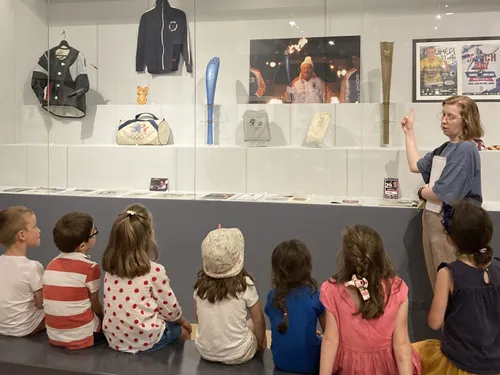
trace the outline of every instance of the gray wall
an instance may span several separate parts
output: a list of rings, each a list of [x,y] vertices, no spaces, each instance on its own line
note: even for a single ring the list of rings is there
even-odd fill
[[[275,245],[285,239],[298,238],[308,246],[313,256],[314,275],[320,283],[325,281],[337,270],[336,257],[340,244],[341,232],[346,225],[359,224],[369,225],[379,232],[383,239],[385,247],[400,274],[409,285],[411,303],[410,332],[414,340],[436,336],[427,327],[425,310],[430,305],[432,294],[425,267],[421,241],[421,216],[415,209],[384,207],[366,207],[335,205],[329,206],[322,205],[216,201],[157,200],[115,198],[14,195],[1,194],[0,199],[0,208],[15,205],[23,205],[31,208],[36,212],[39,225],[42,231],[42,240],[40,248],[30,250],[29,257],[40,261],[44,266],[59,253],[52,242],[52,228],[58,218],[64,214],[73,211],[85,211],[93,216],[100,233],[91,258],[100,263],[112,224],[117,215],[131,203],[140,202],[149,208],[153,214],[160,255],[159,261],[166,267],[174,290],[183,307],[187,318],[194,321],[192,301],[193,287],[197,273],[201,268],[200,245],[206,234],[220,223],[225,227],[240,227],[245,237],[245,266],[256,278],[258,290],[263,303],[270,288],[270,256]],[[493,212],[492,216],[496,226],[500,225],[500,212]],[[492,247],[499,248],[500,236],[495,232]]]

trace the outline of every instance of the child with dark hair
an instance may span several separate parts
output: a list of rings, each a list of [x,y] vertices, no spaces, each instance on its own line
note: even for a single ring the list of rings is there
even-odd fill
[[[95,340],[102,341],[104,337],[101,331],[102,307],[99,296],[100,277],[101,273],[99,265],[90,259],[90,253],[95,245],[98,231],[91,216],[85,213],[74,212],[62,216],[56,223],[53,229],[53,235],[54,243],[61,253],[49,263],[43,278],[44,285],[43,292],[46,324],[49,341],[52,345],[72,349],[83,349],[94,345]]]
[[[320,299],[327,311],[325,332],[322,343],[321,354],[320,374],[325,375],[340,372],[344,375],[417,375],[421,373],[421,364],[417,353],[412,350],[408,333],[408,288],[402,279],[398,277],[388,257],[379,234],[370,227],[358,225],[344,229],[342,250],[339,254],[339,272],[321,286]]]
[[[430,327],[436,330],[443,330],[442,341],[429,340],[413,344],[422,357],[423,373],[431,375],[438,374],[457,375],[480,374],[500,374],[500,259],[493,257],[493,250],[490,245],[493,232],[493,223],[488,213],[473,201],[465,200],[450,206],[445,206],[442,222],[448,243],[456,249],[457,260],[450,263],[442,263],[438,269],[434,297],[428,319]]]
[[[203,269],[198,273],[198,278],[194,287],[195,313],[199,324],[196,336],[195,344],[202,357],[207,360],[231,365],[244,363],[252,359],[258,350],[266,348],[265,321],[254,281],[250,274],[244,269],[244,239],[240,230],[236,228],[220,228],[209,233],[203,241],[202,246]],[[246,321],[249,313],[250,320]]]
[[[312,277],[312,261],[310,252],[304,244],[296,239],[280,243],[274,250],[272,256],[272,279],[273,289],[269,292],[265,309],[271,324],[272,340],[271,349],[276,369],[286,372],[309,374],[316,374],[319,369],[321,344],[321,337],[317,332],[318,319],[323,330],[325,326],[325,309],[319,299],[319,293],[317,283]]]

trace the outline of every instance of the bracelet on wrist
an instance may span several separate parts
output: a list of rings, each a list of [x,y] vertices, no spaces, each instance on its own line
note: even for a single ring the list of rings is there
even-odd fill
[[[419,189],[417,194],[419,199],[421,200],[425,200],[422,195],[422,192],[425,187],[426,186],[422,187]]]

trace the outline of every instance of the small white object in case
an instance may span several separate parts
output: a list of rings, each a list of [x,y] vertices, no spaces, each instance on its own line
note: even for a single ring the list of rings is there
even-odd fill
[[[257,111],[249,110],[244,113],[243,117],[244,137],[245,142],[269,142],[271,139],[271,134],[269,124],[269,120],[267,112],[263,110]]]
[[[304,142],[304,146],[320,146],[324,144],[324,139],[326,134],[328,130],[331,119],[331,114],[328,112],[320,112],[315,115],[311,123],[308,128],[306,136]]]
[[[116,141],[118,145],[164,145],[168,144],[170,136],[170,129],[168,124],[165,120],[159,121],[157,117],[152,114],[146,113],[141,113],[136,116],[134,120],[121,121],[116,136]]]

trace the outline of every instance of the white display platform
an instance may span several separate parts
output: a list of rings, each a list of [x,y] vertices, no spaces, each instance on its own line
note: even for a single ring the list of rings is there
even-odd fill
[[[168,178],[171,191],[195,192],[295,194],[373,198],[382,197],[384,177],[399,177],[402,199],[415,199],[417,188],[423,184],[419,174],[412,174],[408,170],[404,148],[340,148],[314,149],[299,147],[267,147],[263,148],[208,146],[125,146],[85,145],[53,145],[17,144],[0,146],[0,170],[5,171],[0,176],[0,186],[37,186],[67,188],[133,190],[148,190],[151,177]],[[500,151],[481,151],[483,191],[484,200],[488,202],[500,201],[500,189],[496,188],[495,174],[491,173],[500,160]]]
[[[0,194],[38,195],[91,197],[98,198],[135,199],[172,200],[224,201],[231,202],[248,202],[287,204],[296,204],[342,206],[352,206],[398,208],[417,209],[417,199],[407,199],[391,200],[378,198],[343,196],[302,195],[298,194],[247,193],[213,193],[205,192],[201,193],[185,192],[155,192],[144,190],[102,189],[93,190],[89,189],[69,188],[23,187],[0,186]],[[489,211],[500,211],[500,202],[486,201],[482,203],[484,208]]]

